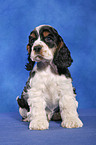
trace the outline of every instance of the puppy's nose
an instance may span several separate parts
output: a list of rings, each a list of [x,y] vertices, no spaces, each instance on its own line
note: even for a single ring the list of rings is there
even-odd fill
[[[34,51],[37,53],[39,53],[42,48],[43,47],[39,45],[34,47]]]

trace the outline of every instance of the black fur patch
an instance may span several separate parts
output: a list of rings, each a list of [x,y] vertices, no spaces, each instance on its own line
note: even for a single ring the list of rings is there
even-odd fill
[[[30,33],[29,40],[29,44],[32,48],[32,46],[35,41],[36,39],[37,41],[38,35],[38,34],[36,30],[34,30]],[[35,36],[35,38],[33,37],[32,36],[32,32]]]
[[[34,71],[32,72],[30,72],[30,79],[32,77],[33,78],[34,77],[36,72]]]
[[[73,90],[74,94],[76,94],[76,89],[74,87]]]
[[[29,55],[28,58],[29,63],[26,64],[25,67],[26,65],[26,70],[30,71],[31,70],[32,70],[35,64],[35,61],[32,61],[30,58],[30,54],[27,55]]]
[[[48,26],[42,26],[40,32],[40,36],[42,41],[46,43],[46,45],[50,48],[48,49],[52,48],[51,49],[54,47],[57,47],[58,43],[58,36],[59,36],[57,31],[53,28]],[[48,31],[50,34],[48,36],[44,37],[43,34],[44,31]]]
[[[19,97],[17,100],[19,107],[24,108],[29,112],[30,108],[29,110],[29,106],[27,102],[28,101],[26,101],[22,98],[20,99]]]
[[[22,108],[24,108],[28,110],[29,112],[29,106],[27,102],[28,97],[27,96],[25,101],[24,97],[24,93],[27,93],[28,89],[30,89],[30,84],[29,86],[30,80],[31,78],[35,76],[35,71],[31,72],[30,71],[30,76],[27,82],[26,81],[26,85],[23,90],[21,97],[21,99],[18,98],[17,103],[18,101],[18,105]]]
[[[59,68],[58,66],[58,71],[59,75],[60,75],[64,74],[67,78],[71,78],[71,75],[68,69],[66,68]]]
[[[66,68],[70,66],[73,61],[71,57],[70,52],[66,46],[65,44],[62,48],[59,49],[61,50],[57,50],[54,56],[53,62],[54,62],[57,67],[62,68]]]
[[[53,121],[61,121],[62,119],[61,118],[59,105],[58,107],[54,109],[54,113],[51,119]]]

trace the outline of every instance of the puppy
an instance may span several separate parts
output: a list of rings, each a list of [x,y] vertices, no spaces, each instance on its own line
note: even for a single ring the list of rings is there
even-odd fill
[[[28,54],[28,59],[29,63],[27,63],[26,68],[29,72],[30,70],[30,75],[22,93],[21,98],[17,97],[17,101],[19,106],[19,111],[24,121],[28,121],[30,122],[29,127],[30,130],[44,130],[49,128],[49,120],[53,119],[54,120],[58,120],[62,119],[61,127],[71,128],[75,128],[82,127],[83,125],[82,121],[79,119],[77,111],[78,103],[76,100],[76,95],[74,87],[72,85],[72,79],[69,71],[68,68],[71,64],[73,61],[71,57],[69,49],[68,49],[63,40],[56,30],[52,27],[48,25],[41,25],[37,27],[30,33],[29,40],[29,42],[27,46]]]

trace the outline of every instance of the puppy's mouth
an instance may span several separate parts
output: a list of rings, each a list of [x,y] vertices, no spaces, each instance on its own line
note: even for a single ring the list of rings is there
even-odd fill
[[[48,62],[51,61],[45,58],[43,58],[45,57],[39,54],[35,56],[34,61],[40,62],[40,61],[44,62],[43,61],[45,62],[46,61]]]
[[[38,62],[43,60],[44,59],[42,55],[39,54],[35,56],[34,61],[37,61]]]

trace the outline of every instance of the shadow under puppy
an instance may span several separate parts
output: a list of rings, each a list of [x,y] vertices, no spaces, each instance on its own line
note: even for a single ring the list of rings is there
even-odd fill
[[[48,129],[49,127],[49,120],[54,119],[52,120],[57,120],[62,119],[61,127],[72,128],[76,128],[81,127],[84,125],[83,124],[79,118],[78,115],[77,111],[78,103],[76,100],[76,96],[74,87],[72,85],[72,79],[69,71],[68,68],[71,64],[73,61],[71,57],[69,49],[67,47],[63,41],[63,40],[56,30],[52,27],[48,25],[41,25],[37,27],[30,33],[29,40],[29,42],[27,46],[28,54],[28,59],[29,63],[26,66],[26,70],[30,71],[30,75],[22,93],[21,98],[17,97],[17,101],[19,105],[19,110],[20,114],[24,120],[24,121],[28,121],[30,122],[29,127],[30,130],[41,130]],[[35,62],[37,62],[36,66]]]

